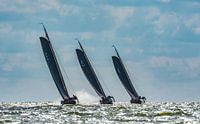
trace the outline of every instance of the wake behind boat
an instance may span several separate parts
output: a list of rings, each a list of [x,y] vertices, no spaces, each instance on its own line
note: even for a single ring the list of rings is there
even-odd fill
[[[114,47],[116,46],[113,46],[117,55],[118,56],[112,56],[113,63],[115,68],[115,70],[121,82],[130,96],[131,96],[131,98],[130,102],[133,103],[140,104],[145,102],[146,98],[144,97],[139,96],[134,87],[133,86],[133,85],[127,72],[122,61],[121,57],[120,57],[118,52],[116,48]]]
[[[98,95],[101,97],[100,103],[103,104],[113,104],[113,101],[115,101],[113,96],[106,96],[106,95],[96,75],[86,54],[80,42],[78,40],[79,46],[80,44],[80,49],[76,49],[76,53],[81,67],[82,69],[82,70],[87,78],[89,82]]]
[[[63,101],[61,101],[61,104],[76,104],[78,101],[78,99],[74,94],[73,97],[70,97],[67,90],[62,74],[56,58],[56,56],[54,52],[53,48],[48,35],[46,29],[44,25],[42,23],[45,33],[46,37],[40,37],[41,44],[46,61],[51,74],[54,81],[59,92],[63,99]]]

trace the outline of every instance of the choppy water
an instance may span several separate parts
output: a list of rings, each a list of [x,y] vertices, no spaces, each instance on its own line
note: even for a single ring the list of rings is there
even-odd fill
[[[142,105],[135,105],[127,103],[116,103],[113,105],[100,105],[96,104],[92,105],[66,105],[62,106],[55,103],[49,102],[42,103],[32,102],[24,102],[22,103],[19,102],[15,103],[0,103],[0,123],[76,123],[105,123],[109,123],[113,124],[120,123],[134,123],[138,124],[142,123],[149,124],[175,124],[173,123],[182,124],[200,124],[200,103],[196,102],[186,103],[146,103]]]

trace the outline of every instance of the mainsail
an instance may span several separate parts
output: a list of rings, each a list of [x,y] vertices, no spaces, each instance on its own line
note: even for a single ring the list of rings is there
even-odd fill
[[[49,37],[45,28],[43,24],[43,27],[46,35],[46,39],[45,37],[40,37],[41,44],[45,58],[49,69],[55,83],[58,90],[60,94],[64,100],[68,100],[68,102],[70,98],[70,100],[73,98],[69,97],[69,96],[63,77],[61,73],[61,71],[57,61],[56,56],[51,44]]]
[[[96,92],[102,99],[101,101],[100,99],[100,103],[103,104],[112,104],[113,102],[114,101],[115,101],[113,96],[106,96],[106,94],[105,94],[101,85],[95,73],[87,56],[80,42],[78,40],[79,46],[80,44],[80,49],[76,49],[77,56],[81,67],[82,69],[82,70],[87,78],[89,82],[92,86]]]
[[[91,65],[91,64],[88,59],[87,55],[86,55],[82,46],[80,43],[81,42],[78,42],[80,46],[81,49],[76,49],[76,51],[80,65],[85,75],[92,86],[95,90],[97,94],[101,97],[106,97],[106,96],[98,79]]]
[[[114,48],[116,52],[117,56],[112,56],[113,63],[118,76],[121,81],[121,82],[127,91],[129,95],[130,95],[132,99],[139,99],[139,95],[138,94],[133,86],[133,85],[127,72],[121,59],[118,53],[116,48],[114,46]]]

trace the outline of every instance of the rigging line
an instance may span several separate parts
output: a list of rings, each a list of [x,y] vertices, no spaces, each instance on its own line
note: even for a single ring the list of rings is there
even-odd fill
[[[60,63],[62,70],[63,70],[66,77],[68,81],[71,88],[68,87],[68,90],[72,89],[72,92],[76,95],[75,91],[74,90],[71,82],[68,75],[67,74],[61,61],[57,53],[56,49],[54,49],[55,53],[57,56],[58,60]],[[68,86],[67,84],[66,88]],[[52,44],[52,46],[53,46],[53,45]]]

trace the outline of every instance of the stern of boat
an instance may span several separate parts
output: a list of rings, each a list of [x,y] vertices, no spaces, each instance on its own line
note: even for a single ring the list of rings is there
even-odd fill
[[[73,105],[79,103],[79,102],[78,98],[74,95],[72,95],[74,96],[67,99],[65,99],[62,101],[61,102],[62,105],[67,104],[72,104]]]
[[[114,104],[112,103],[116,101],[115,100],[113,96],[108,96],[106,97],[102,97],[102,101],[101,99],[100,102],[102,104]]]
[[[142,104],[146,102],[146,98],[144,97],[139,96],[139,97],[135,99],[133,97],[130,101],[131,103],[138,104]]]

